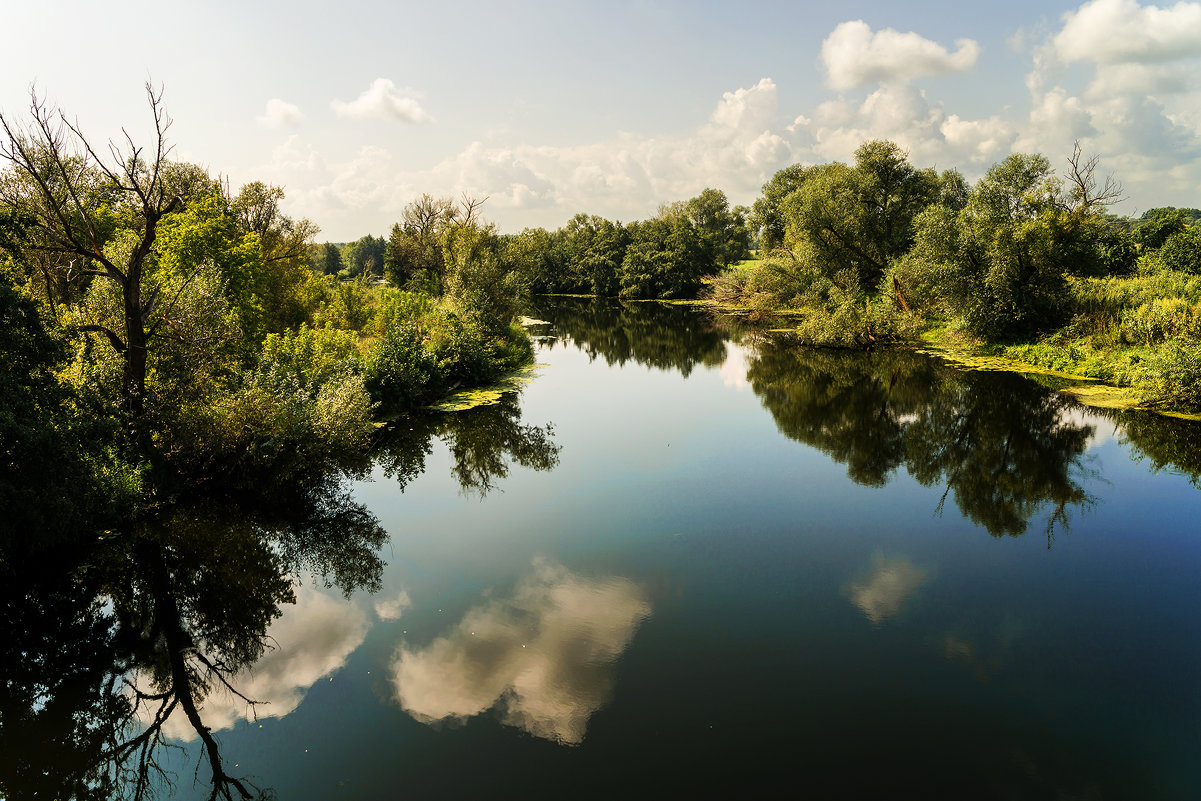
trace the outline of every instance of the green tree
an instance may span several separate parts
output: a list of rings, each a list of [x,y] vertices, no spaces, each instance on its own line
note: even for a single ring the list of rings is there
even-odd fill
[[[620,276],[620,295],[624,298],[639,299],[695,297],[701,286],[701,278],[710,271],[703,258],[699,237],[692,223],[683,215],[669,213],[628,227],[630,239],[622,264]]]
[[[757,236],[759,253],[767,253],[784,245],[786,221],[782,206],[785,200],[802,186],[811,169],[798,164],[794,164],[779,171],[762,187],[762,196],[754,202],[748,221],[751,229]]]
[[[1010,337],[1050,326],[1061,320],[1066,307],[1064,262],[1081,229],[1066,212],[1060,186],[1045,156],[1015,153],[991,168],[972,190],[967,205],[959,212],[943,206],[933,206],[918,219],[916,242],[907,265],[899,272],[925,288],[917,294],[946,301],[951,312],[960,315],[973,333],[988,337]]]
[[[699,239],[700,258],[710,266],[709,272],[717,272],[735,262],[745,258],[749,255],[750,234],[746,220],[746,210],[741,207],[731,209],[725,193],[716,189],[706,189],[699,195],[686,201],[680,210],[692,225]]]
[[[336,275],[345,268],[340,249],[334,244],[327,242],[321,245],[315,268],[324,275]]]
[[[800,188],[788,195],[782,205],[785,221],[785,243],[808,268],[831,278],[839,273],[853,273],[864,291],[874,291],[890,264],[906,252],[914,240],[913,222],[919,213],[939,199],[949,181],[942,181],[933,170],[917,170],[908,163],[906,154],[894,142],[870,141],[858,147],[854,167],[838,163],[811,168]]]
[[[385,252],[388,242],[381,237],[375,237],[369,234],[345,246],[343,250],[343,260],[346,266],[342,277],[356,277],[362,275],[366,275],[378,278],[384,276]]]
[[[1134,234],[1141,249],[1145,252],[1160,248],[1174,234],[1184,230],[1187,226],[1187,219],[1183,210],[1171,207],[1151,209],[1143,214],[1140,221],[1134,228]]]

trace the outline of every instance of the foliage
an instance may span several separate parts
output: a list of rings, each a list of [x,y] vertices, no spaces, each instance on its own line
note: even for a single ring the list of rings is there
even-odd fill
[[[700,241],[691,222],[682,215],[665,215],[630,226],[630,239],[620,271],[620,297],[635,299],[694,297],[701,285],[701,279],[709,270],[704,261]]]
[[[748,220],[751,230],[757,234],[757,246],[761,253],[767,254],[784,245],[786,220],[781,208],[784,201],[801,187],[809,173],[809,169],[799,164],[795,164],[778,171],[762,188],[762,195],[754,203]]]
[[[457,313],[421,294],[399,293],[387,299],[380,313],[380,333],[365,357],[365,380],[371,396],[384,412],[395,413],[422,406],[459,388],[489,383],[502,374],[532,360],[532,349],[524,330],[510,322],[501,330],[483,326],[479,317]]]
[[[914,221],[919,214],[942,196],[943,183],[956,184],[954,174],[941,179],[933,170],[918,170],[908,163],[906,154],[893,142],[870,141],[857,148],[854,167],[837,163],[811,168],[800,188],[786,197],[781,208],[785,219],[784,244],[797,258],[809,264],[809,269],[829,277],[853,270],[863,291],[873,291],[891,263],[907,251],[914,239]]]
[[[1143,214],[1140,220],[1133,229],[1134,236],[1140,248],[1145,251],[1155,250],[1163,246],[1169,237],[1184,230],[1188,227],[1188,219],[1183,210],[1169,207],[1152,209]]]
[[[384,276],[385,260],[385,254],[387,243],[382,237],[375,237],[370,234],[365,236],[345,246],[342,250],[342,260],[345,266],[338,274],[341,279],[354,278],[361,276],[377,278]]]
[[[1146,400],[1153,406],[1191,411],[1201,411],[1201,341],[1190,338],[1173,338],[1167,342],[1164,348],[1158,351],[1151,357],[1148,374]]]
[[[293,374],[302,387],[321,386],[342,372],[357,372],[361,360],[358,348],[358,338],[354,332],[336,328],[311,328],[303,324],[297,331],[269,335],[265,341],[260,356],[260,369],[277,370]]]
[[[1058,185],[1044,156],[1014,154],[992,167],[971,191],[966,207],[957,212],[941,205],[930,208],[917,218],[915,244],[897,271],[897,280],[922,306],[940,308],[962,318],[969,333],[990,338],[1011,337],[1046,328],[1062,320],[1068,304],[1062,261],[1080,230],[1057,204]]]
[[[1201,226],[1195,226],[1173,232],[1165,241],[1155,254],[1155,259],[1159,268],[1195,275],[1201,275]]]
[[[315,253],[311,253],[310,262],[314,271],[324,275],[333,276],[338,275],[345,267],[340,248],[334,244],[327,242],[319,246]]]

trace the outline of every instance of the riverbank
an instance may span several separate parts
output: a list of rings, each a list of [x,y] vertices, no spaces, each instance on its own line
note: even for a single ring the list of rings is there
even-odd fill
[[[1132,275],[1095,278],[1066,276],[1057,292],[1052,324],[1037,326],[1028,334],[992,337],[973,332],[967,321],[932,298],[931,291],[899,271],[886,277],[878,292],[870,293],[828,280],[809,290],[797,289],[806,282],[806,271],[781,259],[745,262],[712,279],[707,295],[714,308],[813,346],[856,349],[895,346],[918,348],[973,369],[1003,370],[1029,375],[1092,406],[1123,409],[1137,408],[1200,420],[1201,406],[1201,277],[1148,262]]]

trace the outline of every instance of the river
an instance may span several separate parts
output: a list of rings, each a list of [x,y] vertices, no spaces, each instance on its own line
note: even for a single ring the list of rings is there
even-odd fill
[[[372,469],[349,490],[387,531],[376,592],[343,592],[307,575],[268,631],[272,648],[235,686],[259,706],[214,689],[201,711],[221,746],[227,769],[287,799],[672,797],[802,795],[821,798],[1201,798],[1201,427],[1157,416],[1092,411],[1016,375],[963,371],[906,351],[854,354],[802,349],[767,336],[730,330],[691,308],[560,299],[538,301],[529,312],[540,366],[528,384],[496,405],[403,423],[392,431]],[[194,733],[167,722],[185,748],[162,757],[178,797],[209,797]]]

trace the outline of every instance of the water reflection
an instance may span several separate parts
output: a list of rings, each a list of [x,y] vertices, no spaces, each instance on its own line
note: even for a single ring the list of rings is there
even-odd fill
[[[411,598],[406,591],[400,590],[392,596],[387,598],[377,598],[374,603],[374,610],[379,619],[388,621],[399,619],[402,615],[412,604]]]
[[[1201,425],[1196,422],[1134,412],[1122,412],[1102,409],[1101,412],[1121,426],[1121,437],[1124,442],[1134,447],[1136,456],[1147,460],[1152,470],[1173,472],[1186,476],[1193,485],[1201,489]]]
[[[361,609],[306,586],[296,591],[296,602],[283,608],[281,615],[266,629],[265,638],[269,645],[264,655],[236,677],[237,694],[224,687],[216,688],[199,707],[205,725],[212,731],[232,728],[238,721],[283,717],[297,708],[312,685],[343,667],[347,658],[364,640],[368,629],[368,615]],[[194,741],[198,736],[186,717],[178,711],[163,724],[163,733],[173,740]],[[143,724],[152,722],[143,716]]]
[[[689,307],[656,303],[630,302],[603,299],[591,300],[555,297],[551,298],[534,298],[531,302],[533,316],[552,323],[552,333],[547,341],[551,347],[556,338],[575,345],[593,358],[601,358],[609,365],[623,365],[629,361],[659,370],[675,370],[687,377],[698,365],[713,367],[722,365],[726,357],[725,341],[729,337],[717,323]]]
[[[403,490],[411,480],[423,472],[435,438],[445,442],[451,453],[453,475],[463,493],[484,496],[509,474],[511,461],[532,470],[547,471],[557,466],[561,447],[553,440],[553,425],[522,425],[520,405],[516,393],[508,393],[497,403],[452,414],[416,415],[399,421],[384,431],[377,444],[374,454],[376,464]]]
[[[152,794],[168,777],[159,767],[160,747],[169,739],[198,739],[214,798],[251,797],[257,788],[230,772],[213,731],[233,723],[235,704],[221,700],[225,693],[243,705],[258,699],[285,705],[322,657],[311,650],[318,645],[308,633],[310,648],[267,660],[264,674],[241,681],[267,649],[269,632],[288,633],[289,621],[279,619],[284,608],[297,600],[292,576],[308,571],[348,593],[360,588],[378,588],[382,563],[376,554],[386,535],[372,514],[349,498],[340,471],[305,486],[291,486],[251,503],[225,497],[171,507],[99,537],[80,537],[71,548],[42,551],[27,538],[3,543],[4,619],[26,624],[9,629],[3,653],[4,688],[0,738],[24,743],[0,767],[0,787],[6,797],[27,796],[105,798],[120,794],[138,799]],[[39,565],[38,570],[16,570],[16,562]],[[265,698],[253,699],[247,692],[265,690]]]
[[[899,616],[906,602],[929,577],[929,571],[904,558],[885,558],[883,554],[876,554],[872,560],[871,566],[861,578],[848,584],[846,590],[853,604],[874,624],[879,624],[886,619]]]
[[[1072,510],[1087,507],[1091,500],[1081,484],[1090,473],[1084,456],[1094,429],[1068,413],[1075,403],[1009,373],[956,371],[924,356],[898,351],[869,354],[804,349],[770,341],[759,344],[751,360],[747,378],[783,434],[817,448],[846,465],[850,479],[869,486],[885,485],[900,467],[925,486],[942,485],[964,515],[994,535],[1021,535],[1035,515],[1048,508],[1047,537],[1056,525],[1067,526]]]
[[[454,629],[420,650],[402,646],[394,659],[392,674],[397,698],[404,709],[421,722],[460,721],[495,708],[506,725],[518,727],[535,736],[571,746],[583,742],[589,718],[608,701],[612,691],[614,665],[651,609],[643,589],[623,578],[591,579],[582,577],[551,561],[537,560],[532,574],[522,580],[508,597],[492,599],[471,609]]]
[[[145,798],[171,783],[161,764],[163,746],[174,740],[197,742],[197,779],[210,785],[210,798],[250,798],[262,792],[230,768],[217,734],[247,717],[280,717],[296,709],[313,683],[337,670],[364,640],[369,624],[367,612],[297,581],[304,575],[344,593],[380,590],[383,562],[378,552],[388,537],[375,515],[350,495],[350,479],[364,476],[366,464],[314,465],[303,482],[280,483],[267,476],[251,491],[229,489],[205,496],[193,490],[189,504],[162,505],[151,515],[100,532],[86,528],[57,538],[0,537],[0,617],[5,624],[0,650],[0,798]],[[384,432],[378,458],[401,486],[421,471],[435,435],[450,444],[463,492],[485,493],[507,476],[510,460],[535,469],[552,469],[559,457],[550,426],[522,426],[515,397],[468,413],[418,420],[403,434]],[[409,597],[401,593],[375,602],[380,619],[395,619],[408,607]]]

